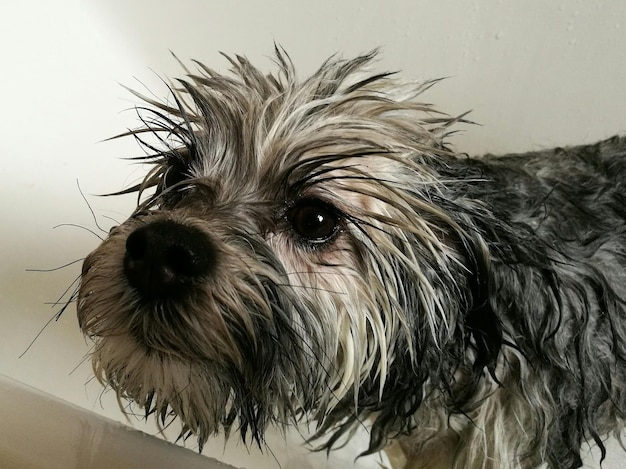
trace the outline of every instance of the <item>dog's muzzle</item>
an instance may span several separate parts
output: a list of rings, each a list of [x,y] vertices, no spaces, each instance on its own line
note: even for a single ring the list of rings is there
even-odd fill
[[[130,285],[146,300],[153,300],[165,297],[177,296],[186,293],[188,289],[211,272],[215,264],[215,250],[208,236],[197,228],[169,220],[161,220],[139,227],[129,235],[126,241],[126,250],[124,258],[124,273]]]

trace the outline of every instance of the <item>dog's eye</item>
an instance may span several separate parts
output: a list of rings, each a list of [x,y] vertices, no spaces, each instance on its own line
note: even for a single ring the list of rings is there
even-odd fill
[[[329,240],[337,231],[339,226],[339,217],[335,208],[331,205],[316,199],[302,199],[295,204],[287,213],[287,219],[295,232],[301,237],[310,242],[319,243]]]
[[[162,182],[163,188],[168,188],[173,186],[187,179],[188,175],[186,174],[187,168],[182,163],[178,162],[168,167],[163,175],[163,179]]]
[[[157,192],[162,192],[167,189],[171,188],[184,181],[190,178],[191,174],[190,170],[192,163],[196,157],[195,147],[191,144],[183,147],[171,150],[162,154],[160,160],[162,166],[159,170],[160,175],[160,179]]]

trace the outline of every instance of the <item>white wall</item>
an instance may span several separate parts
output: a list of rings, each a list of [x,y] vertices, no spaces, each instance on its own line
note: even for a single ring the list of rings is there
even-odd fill
[[[55,300],[79,273],[79,264],[55,273],[25,272],[30,268],[52,268],[83,257],[98,241],[95,235],[77,227],[53,227],[59,224],[76,224],[97,230],[75,184],[78,179],[102,225],[112,224],[105,216],[123,220],[133,204],[132,198],[99,198],[92,195],[118,190],[141,178],[143,170],[118,159],[138,154],[131,140],[97,143],[138,123],[133,112],[119,112],[137,103],[117,82],[139,89],[143,83],[163,94],[157,75],[175,76],[181,72],[169,49],[183,59],[196,58],[222,71],[228,67],[217,51],[242,53],[268,69],[274,40],[286,47],[303,74],[311,71],[327,56],[338,51],[348,56],[382,45],[381,69],[402,70],[407,77],[418,79],[449,77],[427,96],[441,109],[454,114],[473,109],[471,118],[482,125],[469,128],[454,140],[458,150],[470,152],[502,152],[588,142],[626,131],[626,3],[622,0],[554,1],[374,1],[312,1],[92,0],[24,0],[0,4],[0,89],[2,93],[0,123],[0,372],[104,415],[123,420],[111,395],[100,396],[100,387],[90,379],[90,364],[80,362],[89,349],[78,330],[73,308],[46,328],[23,358],[17,358],[57,309],[43,304]],[[255,463],[257,458],[229,448],[227,458],[237,464]],[[213,451],[221,455],[219,443]]]

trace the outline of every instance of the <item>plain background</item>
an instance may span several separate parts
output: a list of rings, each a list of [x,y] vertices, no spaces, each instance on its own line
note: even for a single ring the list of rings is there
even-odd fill
[[[140,180],[146,169],[121,159],[141,154],[132,139],[110,142],[102,141],[139,124],[132,108],[138,103],[119,83],[140,90],[150,89],[159,98],[166,96],[161,77],[174,77],[182,73],[170,50],[184,61],[195,58],[223,72],[228,64],[217,52],[241,53],[269,72],[274,41],[284,46],[304,76],[314,70],[326,57],[337,52],[347,57],[381,46],[380,70],[402,70],[403,76],[419,80],[448,77],[425,96],[441,110],[455,115],[472,109],[471,119],[480,124],[466,128],[452,140],[457,150],[470,153],[522,151],[560,145],[588,143],[626,131],[626,4],[623,0],[555,1],[440,1],[287,1],[24,0],[0,4],[0,91],[0,372],[37,388],[114,419],[125,421],[111,393],[104,393],[90,377],[90,364],[82,360],[90,348],[79,332],[73,306],[37,335],[59,307],[51,305],[78,276],[81,262],[51,273],[33,272],[27,269],[49,269],[82,259],[115,220],[123,220],[132,208],[134,197],[103,198],[95,195],[117,191]],[[225,450],[218,440],[207,451],[237,465],[279,467],[270,454],[263,464],[257,453],[230,443]],[[301,448],[284,449],[277,436],[269,445],[284,468],[325,467],[324,455],[302,456]],[[100,231],[77,187],[77,179],[97,217]],[[623,468],[623,454],[617,454],[605,468]],[[351,467],[352,455],[340,456],[334,467]],[[153,427],[131,417],[133,426],[153,433]],[[360,467],[377,467],[375,461],[360,460]],[[18,358],[35,338],[39,337],[23,357]]]

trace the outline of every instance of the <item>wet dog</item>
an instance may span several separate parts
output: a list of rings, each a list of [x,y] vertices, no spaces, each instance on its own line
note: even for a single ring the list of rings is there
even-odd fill
[[[446,140],[463,118],[450,117],[423,103],[420,96],[431,84],[402,83],[392,74],[371,72],[372,53],[350,60],[330,58],[310,78],[299,80],[286,53],[276,51],[277,72],[266,76],[243,57],[230,58],[231,74],[222,75],[201,64],[173,86],[171,103],[146,98],[145,128],[130,132],[150,150],[144,160],[153,166],[143,182],[128,190],[141,193],[138,207],[84,262],[77,309],[81,330],[95,341],[93,364],[96,376],[119,395],[163,419],[179,417],[185,435],[195,434],[201,446],[214,432],[237,430],[243,439],[261,442],[267,426],[314,421],[322,447],[337,447],[362,421],[371,424],[368,453],[388,448],[404,468],[531,468],[546,462],[553,468],[579,468],[581,445],[591,439],[603,450],[603,437],[624,427],[626,399],[626,139],[617,137],[592,145],[515,155],[472,157],[454,152]]]

